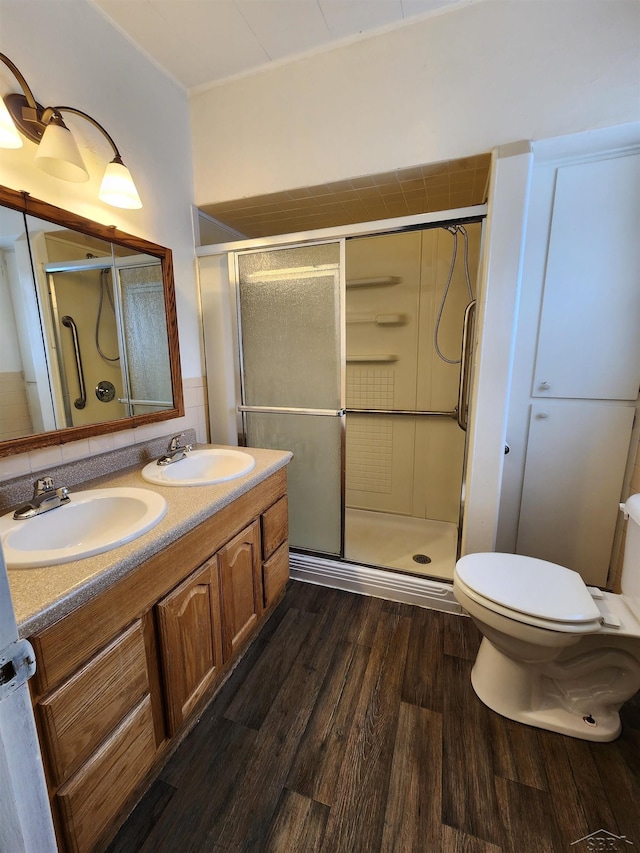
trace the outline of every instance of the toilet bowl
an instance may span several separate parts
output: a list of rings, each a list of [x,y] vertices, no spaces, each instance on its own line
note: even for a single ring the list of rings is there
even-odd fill
[[[621,733],[619,708],[640,689],[640,495],[633,495],[622,508],[629,517],[620,595],[587,586],[578,573],[555,564],[526,556],[498,553],[468,554],[459,560],[454,571],[454,595],[484,636],[471,675],[474,691],[489,708],[504,716],[523,723],[591,741],[611,741]]]

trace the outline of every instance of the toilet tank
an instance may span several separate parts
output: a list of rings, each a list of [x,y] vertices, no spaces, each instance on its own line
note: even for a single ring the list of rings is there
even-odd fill
[[[623,505],[624,512],[628,514],[627,529],[621,578],[621,590],[636,618],[640,619],[640,494],[634,494],[628,498],[627,502]]]

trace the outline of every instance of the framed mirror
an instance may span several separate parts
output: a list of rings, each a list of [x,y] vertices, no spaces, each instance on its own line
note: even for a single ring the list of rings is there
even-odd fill
[[[171,250],[97,223],[32,198],[27,194],[0,187],[0,456],[179,417],[184,414]]]

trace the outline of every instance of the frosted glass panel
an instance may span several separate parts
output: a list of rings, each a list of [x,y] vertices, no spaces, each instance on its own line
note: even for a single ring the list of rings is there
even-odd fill
[[[244,379],[244,401],[246,405],[306,408],[340,409],[340,331],[339,244],[333,244],[239,255],[239,287]]]
[[[171,376],[165,315],[164,294],[160,264],[152,266],[128,268],[119,270],[125,346],[127,355],[131,399],[149,401],[149,403],[134,405],[133,414],[147,413],[164,408],[153,404],[160,402],[172,406]]]
[[[293,451],[294,457],[287,469],[289,502],[290,547],[332,554],[340,554],[341,524],[341,447],[343,417],[249,413],[246,417],[247,442],[249,446]]]

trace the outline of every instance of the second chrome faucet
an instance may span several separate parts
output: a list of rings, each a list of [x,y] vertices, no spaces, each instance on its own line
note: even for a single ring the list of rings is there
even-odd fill
[[[166,453],[158,459],[156,464],[161,466],[171,464],[185,458],[187,453],[193,449],[191,444],[180,445],[180,439],[185,435],[182,433],[172,437],[169,443]]]

